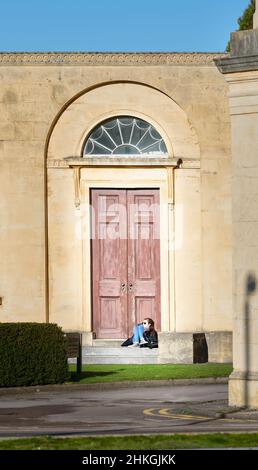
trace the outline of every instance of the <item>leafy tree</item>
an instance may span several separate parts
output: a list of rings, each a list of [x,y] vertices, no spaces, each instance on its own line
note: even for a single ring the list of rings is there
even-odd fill
[[[244,30],[253,29],[253,17],[255,10],[255,0],[251,0],[248,6],[245,10],[243,14],[238,20],[239,28],[238,30]]]
[[[238,19],[238,24],[239,26],[238,31],[245,30],[253,29],[253,17],[255,10],[255,0],[250,0],[250,2],[248,6],[243,13],[243,15],[239,18]],[[226,49],[229,53],[230,49],[230,42],[229,42]]]

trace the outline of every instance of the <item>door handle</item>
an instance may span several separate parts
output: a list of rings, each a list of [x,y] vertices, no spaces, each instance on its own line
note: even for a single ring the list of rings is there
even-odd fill
[[[122,283],[121,286],[121,293],[125,293],[126,291],[126,283]]]
[[[131,292],[133,292],[133,283],[131,282],[130,281],[128,291]]]

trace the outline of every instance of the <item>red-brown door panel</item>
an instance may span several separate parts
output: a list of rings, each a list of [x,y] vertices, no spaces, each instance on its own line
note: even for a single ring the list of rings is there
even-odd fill
[[[151,317],[155,321],[156,327],[160,331],[160,267],[159,190],[151,190],[147,189],[137,190],[96,189],[91,191],[91,200],[93,208],[92,227],[93,238],[92,245],[93,329],[97,338],[122,338],[128,336],[131,332],[134,324],[142,321],[144,317]]]
[[[92,244],[92,267],[93,289],[93,330],[96,334],[96,338],[122,338],[126,336],[128,331],[127,318],[127,297],[126,293],[122,287],[127,280],[127,242],[126,238],[127,230],[127,221],[124,215],[124,211],[126,207],[126,191],[122,190],[96,190],[92,190],[91,198],[93,213],[92,223],[94,224]]]
[[[128,223],[130,238],[128,241],[128,281],[132,286],[128,299],[129,313],[129,320],[131,324],[141,322],[144,317],[151,317],[155,322],[156,329],[160,330],[160,230],[159,215],[160,211],[159,202],[159,190],[144,189],[140,190],[128,190],[127,197],[127,203],[129,207],[128,214]]]

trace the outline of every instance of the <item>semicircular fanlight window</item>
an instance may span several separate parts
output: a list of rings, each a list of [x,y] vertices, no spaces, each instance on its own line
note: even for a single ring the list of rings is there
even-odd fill
[[[87,139],[84,146],[83,153],[84,157],[89,156],[114,155],[112,156],[125,155],[129,155],[133,156],[142,155],[148,156],[167,155],[167,149],[162,137],[156,129],[152,125],[145,121],[134,117],[122,116],[123,117],[114,118],[106,121],[94,129]]]

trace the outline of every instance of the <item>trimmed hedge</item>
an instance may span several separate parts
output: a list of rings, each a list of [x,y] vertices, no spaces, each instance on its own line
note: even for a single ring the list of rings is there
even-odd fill
[[[0,387],[28,386],[33,385],[62,383],[69,377],[67,355],[67,341],[60,327],[54,324],[28,323],[0,323]]]

